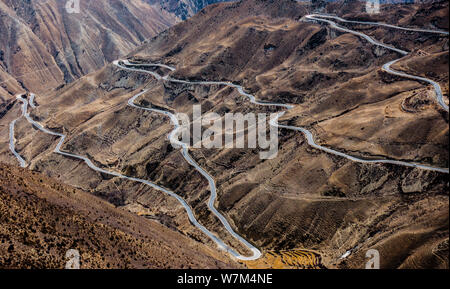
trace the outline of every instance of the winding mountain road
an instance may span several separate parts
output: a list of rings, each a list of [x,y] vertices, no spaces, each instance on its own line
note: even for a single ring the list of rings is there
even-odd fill
[[[323,18],[334,19],[340,22],[355,24],[369,25],[376,26],[380,26],[390,28],[407,31],[426,33],[434,33],[438,34],[449,35],[449,32],[440,30],[432,30],[428,29],[412,28],[404,27],[378,22],[372,22],[368,21],[366,22],[362,21],[348,20],[342,18],[335,15],[325,14],[312,14],[307,16],[315,17],[313,16],[315,16]]]
[[[60,138],[54,150],[55,153],[74,158],[84,161],[90,168],[98,172],[141,183],[163,192],[177,199],[187,212],[190,221],[216,243],[218,247],[228,251],[231,255],[240,260],[254,260],[261,257],[261,252],[241,236],[235,232],[225,217],[215,208],[214,204],[217,197],[217,191],[214,179],[204,169],[200,167],[190,155],[188,145],[179,141],[177,136],[181,128],[175,115],[167,111],[153,108],[142,107],[135,104],[135,99],[149,91],[144,90],[129,99],[128,105],[136,108],[158,113],[169,117],[174,127],[168,136],[172,143],[179,147],[185,160],[207,179],[211,193],[208,203],[208,207],[214,215],[218,218],[229,233],[248,248],[252,252],[252,256],[243,256],[228,246],[220,239],[197,221],[191,208],[184,199],[172,191],[146,180],[126,176],[116,172],[103,169],[95,165],[91,160],[86,157],[62,151],[61,148],[65,140],[66,135],[48,130],[38,122],[33,120],[28,113],[28,104],[33,110],[35,106],[34,101],[35,95],[31,93],[29,101],[20,95],[16,98],[22,102],[22,114],[30,123],[43,132]],[[134,68],[133,66],[144,67],[159,67],[175,71],[174,67],[162,64],[144,64],[132,63],[127,60],[117,60],[112,63],[122,69],[142,73],[150,74],[159,80],[196,85],[223,85],[235,88],[242,95],[248,98],[250,102],[258,105],[279,107],[287,110],[292,109],[294,105],[259,101],[253,95],[246,93],[243,87],[230,82],[218,81],[191,81],[175,79],[168,75],[162,76],[155,72],[143,69]],[[302,132],[305,136],[309,145],[324,152],[346,158],[352,161],[363,163],[385,163],[441,172],[448,174],[449,168],[440,168],[408,162],[385,159],[379,159],[375,160],[358,158],[320,145],[315,143],[313,134],[305,128],[278,124],[278,120],[286,111],[279,113],[276,119],[271,120],[270,124],[277,127]],[[326,16],[315,14],[304,16],[309,20],[326,22],[332,27],[338,30],[358,35],[373,44],[396,52],[407,56],[408,52],[379,42],[362,33],[342,27],[330,20],[319,18]],[[389,67],[400,59],[396,59],[383,65],[383,70],[389,73],[430,83],[434,87],[438,103],[448,112],[448,107],[444,102],[439,84],[428,79],[393,70]],[[25,160],[15,151],[14,126],[19,117],[10,123],[10,148],[22,166],[26,166]],[[435,33],[443,33],[422,29],[399,28],[395,25],[396,29]],[[390,27],[394,25],[359,22],[358,23]],[[344,19],[330,16],[325,17],[345,21]]]
[[[312,132],[305,128],[301,127],[289,126],[278,124],[278,118],[285,114],[285,112],[280,112],[277,118],[271,120],[270,125],[285,129],[295,130],[304,133],[309,145],[319,150],[345,158],[355,162],[366,163],[370,163],[391,164],[416,168],[444,173],[449,173],[449,169],[436,167],[410,162],[387,159],[368,159],[360,158],[317,144],[314,139]],[[256,100],[255,96],[245,92],[243,87],[229,82],[217,81],[189,81],[176,79],[168,77],[169,76],[162,77],[158,75],[158,79],[162,79],[166,81],[195,85],[225,85],[231,87],[236,88],[240,94],[249,98],[250,102],[258,105],[282,107],[288,110],[293,108],[293,105],[278,103],[263,102]],[[133,70],[137,72],[143,72],[150,73],[149,71],[138,69],[134,70],[131,66],[143,66],[140,64],[134,64],[126,60],[120,61],[118,60],[113,63],[122,69]],[[196,165],[196,169],[204,176],[208,179],[211,191],[214,191],[214,199],[215,201],[216,190],[213,179],[203,169]],[[172,118],[171,116],[172,122],[176,127],[171,134],[172,143],[176,143],[184,147],[186,145],[173,138],[180,127],[177,120]],[[193,160],[186,151],[187,157],[183,154],[188,162],[192,164]],[[210,209],[214,212],[215,208],[212,204],[209,204]],[[170,71],[175,71],[175,68],[171,67]],[[437,84],[439,91],[441,90],[438,84]],[[151,64],[147,64],[147,66],[151,66]],[[155,72],[151,72],[152,76]],[[142,108],[142,107],[135,106],[135,107]]]
[[[382,69],[387,72],[391,74],[399,76],[416,80],[426,82],[430,84],[434,87],[435,92],[437,101],[440,106],[445,110],[448,112],[449,111],[449,107],[444,101],[442,92],[441,88],[439,84],[429,79],[422,77],[407,74],[403,72],[394,70],[390,67],[397,62],[402,59],[397,59],[392,61],[391,61],[383,65]]]
[[[323,22],[327,23],[333,28],[340,31],[350,33],[356,35],[365,39],[370,43],[377,46],[382,47],[400,54],[403,56],[409,55],[409,52],[387,45],[378,41],[363,33],[348,29],[339,25],[331,20],[323,19],[321,18],[331,18],[338,19],[339,21],[362,24],[367,24],[381,26],[387,26],[393,28],[409,31],[417,31],[425,33],[436,33],[448,35],[448,32],[423,29],[406,28],[382,23],[371,22],[349,21],[336,16],[325,15],[319,14],[313,14],[304,16],[305,19],[314,21]],[[448,112],[449,112],[449,107],[445,103],[443,99],[442,91],[439,84],[429,79],[417,76],[412,75],[392,69],[391,66],[400,60],[402,58],[398,58],[383,65],[382,69],[387,72],[391,74],[421,81],[424,81],[433,85],[435,92],[437,101],[442,108]]]
[[[305,128],[292,126],[282,125],[278,124],[276,119],[271,120],[271,124],[280,128],[288,129],[302,132],[305,136],[309,145],[313,147],[322,151],[348,159],[355,162],[364,163],[371,163],[392,164],[402,166],[413,167],[426,170],[435,171],[448,174],[450,170],[447,168],[441,168],[435,167],[409,162],[395,160],[385,159],[365,159],[356,157],[340,152],[336,150],[325,147],[316,143],[315,143],[313,135],[310,131]],[[278,113],[278,117],[281,117],[285,112]]]
[[[10,150],[18,160],[21,167],[25,168],[27,165],[26,161],[25,161],[15,149],[15,125],[18,120],[22,118],[26,114],[27,110],[27,105],[24,103],[22,103],[21,110],[21,115],[19,118],[15,119],[10,123],[9,130],[9,146]]]
[[[163,192],[177,199],[187,212],[189,219],[193,225],[199,229],[214,241],[220,249],[225,250],[238,260],[254,260],[260,258],[261,252],[234,231],[226,220],[213,206],[216,195],[216,191],[214,181],[189,155],[187,146],[180,142],[178,143],[183,146],[183,156],[208,179],[213,190],[208,204],[214,208],[213,212],[221,221],[229,232],[237,239],[247,246],[249,250],[253,253],[251,256],[243,256],[227,245],[218,237],[207,229],[197,221],[191,208],[184,199],[175,193],[152,182],[142,179],[126,176],[117,172],[103,169],[97,166],[89,159],[83,156],[67,152],[60,150],[66,138],[66,135],[48,130],[38,122],[32,119],[28,112],[28,108],[29,102],[20,95],[16,98],[22,102],[22,114],[28,122],[43,132],[60,138],[54,150],[54,152],[64,156],[78,159],[83,161],[93,170],[101,173],[145,184],[155,189]],[[127,104],[137,108],[159,113],[169,116],[175,127],[174,132],[179,128],[178,121],[174,115],[169,112],[161,110],[141,107],[134,104],[135,99],[148,91],[144,90],[131,98]],[[22,158],[17,153],[16,157]],[[30,108],[32,105],[31,99],[30,99]]]
[[[182,148],[182,154],[186,161],[198,171],[203,176],[207,179],[211,194],[208,203],[208,207],[211,211],[221,222],[227,231],[235,238],[245,245],[254,255],[247,257],[238,254],[233,250],[225,246],[221,240],[215,240],[218,245],[231,253],[232,255],[240,260],[253,260],[257,259],[261,256],[261,252],[241,236],[235,232],[227,220],[215,207],[215,201],[217,198],[217,191],[214,179],[204,169],[200,167],[190,155],[188,145],[178,140],[178,132],[181,128],[177,117],[173,114],[167,111],[139,106],[135,104],[135,100],[140,96],[146,93],[149,90],[145,90],[133,96],[128,102],[128,105],[136,108],[158,113],[169,117],[174,127],[168,136],[170,142]],[[186,210],[190,210],[187,214],[192,214],[192,218],[194,218],[191,209],[185,206]],[[113,63],[122,68],[118,60]]]

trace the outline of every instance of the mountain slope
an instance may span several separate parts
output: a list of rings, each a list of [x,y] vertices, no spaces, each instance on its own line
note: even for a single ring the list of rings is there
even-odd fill
[[[0,34],[0,71],[5,72],[0,74],[0,86],[11,95],[18,92],[16,88],[10,88],[6,82],[13,81],[3,74],[7,73],[18,80],[24,88],[38,92],[43,92],[78,78],[83,75],[97,70],[118,57],[127,53],[146,39],[153,36],[175,23],[177,18],[163,9],[157,4],[150,5],[143,1],[120,0],[102,1],[81,1],[80,13],[68,14],[65,8],[65,1],[50,0],[44,2],[37,0],[28,1],[16,0],[0,0],[0,30],[5,31]]]
[[[81,268],[235,268],[240,266],[221,254],[158,223],[117,208],[106,202],[85,192],[57,182],[40,174],[0,163],[0,268],[64,268],[66,262],[65,253],[70,249],[78,250],[81,257]]]

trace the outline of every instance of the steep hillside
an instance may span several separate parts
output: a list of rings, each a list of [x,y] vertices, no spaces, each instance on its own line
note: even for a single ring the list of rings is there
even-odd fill
[[[240,265],[230,260],[222,254],[158,223],[117,208],[108,203],[85,192],[63,184],[37,173],[0,163],[0,268],[64,268],[67,261],[65,254],[70,249],[79,250],[82,268],[236,268]]]

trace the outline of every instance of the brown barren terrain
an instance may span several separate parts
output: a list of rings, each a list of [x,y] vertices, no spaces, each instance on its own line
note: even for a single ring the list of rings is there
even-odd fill
[[[235,268],[240,266],[221,253],[182,235],[152,220],[148,220],[118,208],[105,201],[72,187],[61,184],[52,179],[28,170],[16,168],[0,163],[0,268],[64,268],[67,260],[65,256],[67,250],[75,249],[80,252],[81,268]]]
[[[432,88],[425,83],[391,75],[381,69],[382,65],[402,56],[394,52],[377,47],[352,34],[339,32],[322,23],[305,22],[304,16],[311,12],[309,5],[288,0],[244,0],[210,5],[193,17],[166,30],[129,54],[130,59],[147,63],[163,63],[176,67],[175,72],[159,69],[159,73],[186,80],[225,80],[240,84],[258,99],[296,105],[279,120],[282,124],[306,127],[313,133],[316,143],[359,157],[407,161],[448,169],[448,113],[437,104]],[[270,160],[260,160],[258,149],[190,149],[191,156],[216,180],[218,196],[215,206],[228,220],[235,230],[264,253],[262,259],[246,263],[250,268],[314,268],[365,268],[365,252],[373,247],[380,251],[382,268],[448,268],[448,174],[397,165],[359,163],[311,147],[300,132],[280,128],[278,156]],[[207,180],[185,161],[179,150],[173,148],[167,138],[173,127],[167,117],[126,105],[128,100],[143,89],[150,89],[136,100],[136,104],[192,114],[192,105],[201,103],[203,112],[216,112],[222,116],[227,112],[275,112],[281,109],[252,104],[234,89],[218,85],[197,85],[158,81],[148,74],[124,70],[110,64],[66,86],[36,96],[37,108],[30,114],[49,128],[68,135],[63,149],[89,158],[100,167],[154,182],[177,193],[191,206],[198,221],[243,255],[248,253],[244,246],[229,234],[207,206],[210,195]],[[52,153],[58,140],[35,129],[22,118],[16,124],[16,148],[32,170],[105,199],[115,205],[154,219],[194,239],[214,247],[213,242],[189,223],[183,208],[176,200],[146,186],[93,172],[83,162]],[[448,36],[434,35],[363,25],[343,25],[412,53],[398,62],[393,68],[415,75],[422,75],[439,82],[448,102]],[[448,13],[448,2],[383,6],[386,17],[372,19],[362,13],[363,6],[355,0],[328,4],[326,10],[353,19],[383,21],[409,27],[448,29],[442,20]],[[0,108],[0,161],[17,164],[8,147],[8,123],[19,116],[19,105],[11,100]],[[432,12],[422,17],[427,9]]]

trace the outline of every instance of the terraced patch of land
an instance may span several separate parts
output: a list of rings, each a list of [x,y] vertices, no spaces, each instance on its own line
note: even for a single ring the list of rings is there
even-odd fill
[[[313,251],[301,249],[295,249],[291,250],[268,251],[263,257],[257,260],[253,261],[249,261],[245,263],[249,268],[254,269],[319,269],[323,267],[321,260],[321,256],[317,253]]]

